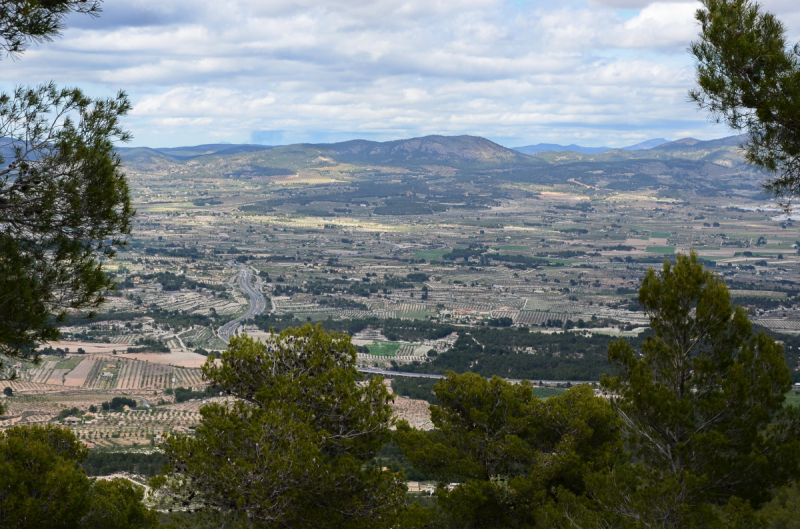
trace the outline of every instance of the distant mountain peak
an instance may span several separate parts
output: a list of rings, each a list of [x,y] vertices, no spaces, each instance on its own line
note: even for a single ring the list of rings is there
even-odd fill
[[[693,146],[701,142],[702,141],[694,138],[689,137],[676,140],[672,143],[676,144]]]
[[[588,147],[572,144],[568,145],[550,144],[543,143],[519,147],[513,147],[512,149],[519,152],[533,156],[541,152],[568,151],[576,152],[582,154],[592,155],[614,150],[626,150],[631,151],[651,149],[670,142],[663,138],[655,138],[629,146],[616,148],[606,147]]]
[[[382,142],[355,140],[340,143],[312,145],[322,150],[335,155],[366,157],[374,159],[375,163],[388,163],[404,159],[408,160],[415,159],[420,161],[441,162],[461,160],[472,162],[507,162],[527,159],[517,152],[502,146],[482,137],[465,135],[453,136],[430,135],[422,137]]]
[[[664,144],[669,143],[669,140],[662,138],[655,138],[657,139],[652,139],[626,147],[620,148],[623,150],[627,150],[631,151],[638,150],[645,150],[654,148]]]

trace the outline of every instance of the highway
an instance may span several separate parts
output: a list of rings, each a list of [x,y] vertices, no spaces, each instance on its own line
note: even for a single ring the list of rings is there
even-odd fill
[[[404,372],[372,368],[358,368],[358,371],[367,374],[391,376],[403,376],[419,378],[423,378],[440,379],[445,377],[443,375],[420,373]]]
[[[438,379],[445,378],[444,375],[424,373],[420,373],[396,371],[384,369],[370,368],[356,368],[359,372],[367,374],[382,375],[390,377],[399,376],[421,378]],[[586,384],[592,384],[598,381],[577,381],[555,380],[529,380],[535,384],[541,383],[543,385],[548,386],[561,384],[564,385],[568,383],[573,385]],[[517,383],[523,381],[519,379],[511,379],[503,378],[506,382]]]
[[[221,326],[218,331],[219,336],[227,343],[231,336],[235,335],[236,331],[243,321],[263,313],[266,308],[266,301],[259,289],[252,286],[251,281],[254,276],[252,270],[243,265],[240,265],[240,272],[237,279],[238,287],[248,295],[250,299],[250,306],[247,312],[243,315]],[[255,276],[257,282],[260,286],[261,281],[261,277]]]

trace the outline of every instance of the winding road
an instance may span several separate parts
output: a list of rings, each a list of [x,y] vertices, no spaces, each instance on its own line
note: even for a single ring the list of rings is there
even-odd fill
[[[243,265],[240,265],[240,272],[237,280],[239,288],[247,294],[250,298],[250,306],[245,314],[221,326],[218,331],[219,336],[227,343],[231,336],[235,335],[236,331],[243,321],[263,313],[266,308],[266,301],[259,288],[255,288],[250,284],[253,277],[253,271]],[[255,275],[257,283],[261,283],[261,278]]]

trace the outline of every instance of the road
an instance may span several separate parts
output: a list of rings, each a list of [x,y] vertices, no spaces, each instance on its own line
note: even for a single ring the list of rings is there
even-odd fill
[[[231,336],[235,335],[236,331],[243,321],[263,313],[266,308],[266,301],[259,289],[252,287],[251,282],[253,275],[252,269],[240,264],[240,272],[237,281],[238,287],[250,297],[250,306],[247,312],[243,315],[221,326],[218,331],[219,336],[227,343]],[[257,276],[255,276],[258,283],[262,280]]]
[[[423,373],[418,373],[397,371],[373,368],[357,368],[359,372],[367,374],[373,374],[389,376],[400,376],[420,378],[438,379],[445,378],[444,375]],[[598,381],[583,381],[549,380],[529,380],[536,384],[540,382],[544,385],[550,385],[565,384],[569,383],[573,385],[586,384],[592,384]],[[513,383],[518,383],[522,381],[519,379],[508,379],[504,378],[503,380]]]
[[[372,368],[358,368],[358,371],[368,374],[373,374],[391,376],[403,376],[419,378],[424,378],[439,379],[444,378],[444,375],[404,372]]]

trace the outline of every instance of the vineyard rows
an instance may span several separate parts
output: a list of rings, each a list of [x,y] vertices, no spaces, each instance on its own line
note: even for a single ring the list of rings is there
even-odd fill
[[[66,362],[74,361],[74,367],[55,368],[60,362],[50,360],[43,362],[41,366],[32,366],[27,369],[22,369],[19,374],[19,380],[12,385],[16,391],[30,392],[37,391],[50,391],[67,388],[137,390],[156,390],[185,385],[199,386],[203,383],[200,370],[125,358],[121,355],[116,357],[100,355],[70,356]]]

